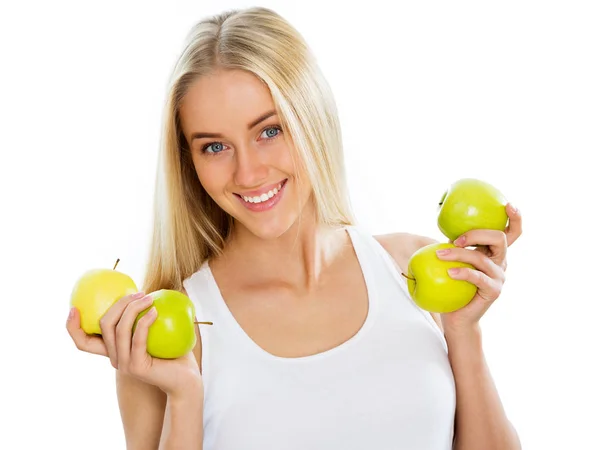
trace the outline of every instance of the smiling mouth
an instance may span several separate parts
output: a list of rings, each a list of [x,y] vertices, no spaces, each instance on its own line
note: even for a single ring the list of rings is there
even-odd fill
[[[287,182],[288,179],[286,179],[281,182],[274,188],[263,194],[259,196],[245,196],[235,193],[235,195],[242,199],[246,203],[258,204],[266,202],[276,196]]]

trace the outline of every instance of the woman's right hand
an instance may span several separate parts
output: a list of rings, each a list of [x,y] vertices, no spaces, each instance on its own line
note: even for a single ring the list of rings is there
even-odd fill
[[[140,312],[151,306],[153,297],[139,293],[125,296],[113,304],[100,320],[100,325],[102,336],[88,335],[81,329],[79,312],[76,307],[71,309],[66,327],[77,348],[83,351],[109,357],[114,368],[149,384],[156,386],[169,395],[176,396],[183,396],[188,389],[196,388],[202,385],[202,380],[197,362],[192,352],[174,360],[165,360],[151,357],[147,352],[147,339],[149,326],[156,320],[157,315],[155,307],[151,309],[138,321],[135,332],[132,331],[135,320]]]

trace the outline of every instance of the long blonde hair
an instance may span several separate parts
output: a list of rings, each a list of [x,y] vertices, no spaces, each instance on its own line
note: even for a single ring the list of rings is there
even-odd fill
[[[268,8],[254,7],[243,10],[231,10],[203,20],[193,27],[187,37],[183,52],[176,63],[170,80],[164,112],[154,202],[154,225],[143,287],[145,293],[160,289],[182,290],[182,281],[198,270],[205,261],[221,253],[233,225],[232,219],[205,192],[198,179],[187,143],[180,126],[179,107],[189,87],[200,77],[219,69],[236,69],[251,72],[265,83],[270,91],[285,134],[291,137],[298,161],[309,178],[316,207],[318,223],[335,226],[352,225],[354,221],[347,192],[341,134],[336,107],[332,93],[304,39],[286,20]]]

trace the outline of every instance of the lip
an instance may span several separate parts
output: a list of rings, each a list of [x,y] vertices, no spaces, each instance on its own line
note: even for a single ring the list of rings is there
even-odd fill
[[[282,184],[281,189],[271,198],[263,202],[258,203],[254,203],[246,202],[239,194],[235,194],[238,199],[243,206],[248,210],[256,213],[268,211],[274,208],[279,202],[283,196],[285,192],[287,185],[287,179],[285,179]]]
[[[234,193],[237,195],[241,197],[253,197],[257,196],[259,197],[263,194],[267,193],[278,186],[286,181],[288,179],[282,179],[282,180],[278,182],[271,185],[266,186],[260,189],[251,191],[247,191],[242,193]]]

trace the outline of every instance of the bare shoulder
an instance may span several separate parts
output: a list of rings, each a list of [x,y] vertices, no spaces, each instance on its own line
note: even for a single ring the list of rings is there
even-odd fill
[[[408,268],[408,263],[411,257],[416,251],[425,246],[439,242],[434,239],[424,236],[409,233],[400,232],[373,236],[391,256],[395,261],[403,272],[407,274]],[[443,329],[439,313],[430,313],[434,320],[443,332]]]
[[[202,367],[201,363],[202,359],[202,342],[198,324],[197,326],[196,324],[195,329],[197,339],[196,344],[193,350],[193,351],[201,373],[202,373]],[[187,296],[189,297],[189,296],[186,290],[182,286],[181,292]],[[198,320],[196,317],[194,320]]]
[[[427,245],[438,242],[431,238],[419,235],[399,232],[400,233],[393,233],[374,236],[375,238],[396,261],[403,270],[407,270],[408,261],[413,254],[419,249]]]

